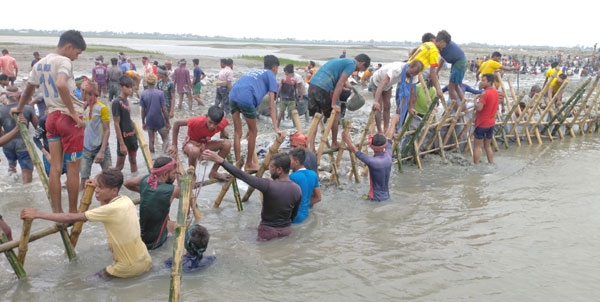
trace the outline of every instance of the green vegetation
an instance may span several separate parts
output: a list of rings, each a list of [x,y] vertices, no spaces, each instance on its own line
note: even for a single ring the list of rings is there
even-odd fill
[[[110,52],[114,53],[123,52],[126,54],[141,54],[158,55],[162,55],[163,53],[155,51],[149,51],[132,49],[127,47],[122,47],[106,45],[90,45],[86,48],[85,52]],[[43,49],[54,49],[57,47],[53,46],[37,45],[33,45],[32,48]]]
[[[301,61],[284,58],[278,57],[280,64],[282,67],[288,64],[293,64],[295,67],[306,66],[308,65],[308,61]],[[243,55],[238,57],[239,58],[248,60],[263,61],[263,57],[261,56],[257,56]]]

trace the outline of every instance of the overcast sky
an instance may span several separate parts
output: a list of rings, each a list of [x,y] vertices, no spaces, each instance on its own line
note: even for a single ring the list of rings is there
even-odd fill
[[[475,42],[508,45],[592,46],[599,40],[598,27],[598,3],[594,1],[573,0],[565,1],[539,1],[517,0],[497,1],[451,0],[408,1],[352,0],[338,1],[318,0],[236,1],[219,0],[189,1],[126,1],[105,0],[100,2],[58,1],[45,1],[38,4],[30,1],[11,1],[6,7],[12,12],[3,14],[1,28],[64,29],[76,29],[84,31],[92,31],[184,33],[213,36],[314,39],[349,40],[419,41],[422,34],[446,29],[457,43]]]

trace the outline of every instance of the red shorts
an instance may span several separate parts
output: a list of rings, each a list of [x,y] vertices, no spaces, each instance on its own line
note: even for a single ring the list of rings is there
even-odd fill
[[[63,152],[65,154],[83,151],[84,133],[84,128],[80,128],[76,127],[76,124],[72,117],[57,110],[49,114],[46,123],[47,137],[49,141],[57,141],[59,138],[62,144]]]

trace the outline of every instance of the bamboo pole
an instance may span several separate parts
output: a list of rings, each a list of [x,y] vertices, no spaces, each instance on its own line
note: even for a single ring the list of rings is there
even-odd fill
[[[572,137],[575,137],[574,131],[572,129],[573,125],[576,123],[578,118],[583,111],[586,107],[588,101],[591,96],[596,88],[598,87],[597,85],[600,78],[600,72],[595,78],[590,90],[581,104],[576,112],[574,113],[572,121],[568,123],[566,127],[566,131],[570,131],[569,132]],[[597,92],[598,95],[600,92]],[[581,128],[581,123],[580,126]]]
[[[192,198],[191,202],[190,200],[190,205],[195,219],[199,221],[199,219],[200,221],[202,216],[200,211],[197,205],[195,198]],[[179,170],[180,175],[184,175],[185,171],[181,162],[178,153],[175,158],[177,162],[178,172]],[[195,174],[196,167],[192,166],[188,167],[194,169],[194,176]],[[200,185],[194,184],[194,188],[199,187],[200,187]],[[198,162],[202,161],[199,157]],[[201,186],[205,185],[202,182]],[[218,181],[220,180],[214,179]]]
[[[369,169],[367,165],[365,164],[364,163],[363,168],[361,175],[363,177],[367,176],[368,172],[369,174]],[[370,133],[374,135],[375,134],[377,133],[376,126],[374,122],[370,124]],[[367,145],[364,145],[364,150],[363,152],[368,155],[369,149]],[[337,174],[337,171],[336,172]]]
[[[555,125],[551,133],[555,135],[557,133],[562,134],[559,129],[572,112],[574,108],[582,97],[585,91],[581,91],[578,96],[574,99],[569,99],[559,110],[552,118],[545,127],[544,130],[549,130],[550,126]],[[558,119],[559,119],[557,126],[553,123]],[[561,139],[563,138],[561,135]]]
[[[400,141],[406,132],[414,117],[412,114],[409,114],[407,118],[398,135],[395,137],[392,148],[392,152],[395,153],[398,159],[397,163],[399,172],[402,172],[402,164],[401,153],[398,147],[398,145]]]
[[[235,182],[234,191],[234,197],[236,201],[236,206],[238,207],[238,211],[242,211],[243,207],[241,201],[239,197],[239,190],[237,196],[235,196],[235,189],[237,188],[237,184],[235,176],[231,176],[228,180],[223,186],[213,205],[213,208],[219,208],[220,205],[222,201],[230,186]],[[243,159],[241,159],[235,164],[237,168],[241,168],[243,164]],[[227,161],[232,162],[231,156],[229,155],[228,154]],[[238,199],[239,201],[239,206],[238,203]]]
[[[317,128],[319,124],[319,120],[321,119],[321,114],[319,113],[315,113],[312,120],[307,133],[307,137],[310,142],[312,142],[312,137],[315,136]]]
[[[134,125],[136,136],[142,152],[148,171],[148,173],[151,173],[151,168],[153,167],[153,163],[149,148],[147,143],[143,136],[143,133],[140,127],[138,122],[134,121],[133,123]]]
[[[407,155],[409,148],[414,147],[414,143],[422,129],[426,123],[429,123],[430,117],[432,112],[437,105],[439,98],[436,97],[430,104],[428,109],[426,113],[423,117],[420,123],[415,131],[412,135],[409,142],[404,148],[401,153],[401,157],[405,157]],[[427,132],[425,132],[427,131],[423,132],[423,136],[426,136]]]
[[[332,110],[331,114],[326,126],[323,130],[320,144],[317,153],[316,158],[317,156],[317,168],[320,164],[320,159],[325,146],[328,141],[328,136],[333,124],[336,120],[337,112],[334,110]]]
[[[292,119],[298,131],[303,134],[303,129],[298,112],[295,108],[291,111],[292,115]]]
[[[513,115],[515,111],[511,110],[516,107],[516,111],[520,116],[521,112],[519,105],[519,101],[516,97],[513,90],[511,93],[513,100],[515,103],[512,109],[511,106],[509,96],[507,93],[501,74],[497,74],[497,80],[499,81],[500,85],[509,114],[505,117],[504,122],[509,120],[513,122],[515,121]],[[514,136],[518,147],[521,147],[521,142],[519,136]],[[504,127],[502,127],[503,135],[506,140],[506,133]],[[508,149],[508,143],[505,139],[505,145]]]
[[[173,249],[173,259],[171,276],[169,301],[180,301],[180,292],[182,272],[182,258],[184,250],[185,236],[187,228],[187,219],[190,206],[189,203],[192,196],[192,187],[191,183],[193,178],[194,171],[191,167],[185,175],[180,176],[180,194],[177,221],[177,226],[175,230],[175,237]]]
[[[38,155],[33,146],[33,143],[26,124],[21,123],[17,121],[16,124],[25,143],[28,152],[35,166],[46,193],[48,200],[50,203],[52,211],[57,212],[54,206],[50,195],[49,184],[49,180],[42,163]],[[67,255],[70,261],[75,258],[76,254],[73,248],[70,243],[68,232],[65,228],[60,228],[60,234],[64,244]]]
[[[338,154],[336,158],[335,163],[331,163],[336,165],[336,172],[340,170],[339,169],[341,162],[342,157],[346,147],[345,141],[342,139],[340,143],[340,146]],[[347,121],[344,119],[342,119],[342,125],[344,130],[342,131],[349,131],[350,129],[351,124],[351,120]],[[336,177],[338,173],[334,174],[332,173],[330,180],[331,182],[335,181],[338,186],[339,184],[339,177]]]
[[[361,151],[363,147],[369,131],[370,127],[374,122],[374,118],[376,113],[376,111],[372,109],[367,119],[367,122],[363,131],[360,137],[360,140],[358,146],[357,144],[357,148],[360,152]],[[349,176],[350,181],[354,175],[357,184],[360,180],[359,175],[355,175],[354,173],[354,169],[352,170]],[[354,156],[356,155],[351,152],[351,157],[354,157],[354,161],[356,162],[356,157]],[[358,168],[355,170],[358,171]]]
[[[272,155],[278,153],[280,145],[282,144],[285,138],[284,134],[280,134],[273,143],[268,152],[259,169],[256,174],[256,177],[262,177],[264,173],[268,168]],[[254,187],[249,187],[247,191],[242,199],[242,202],[247,202],[250,197],[254,191]]]
[[[85,189],[84,193],[81,200],[79,210],[78,208],[78,213],[83,213],[88,210],[91,203],[94,192],[96,187],[92,185],[88,185]],[[84,221],[75,222],[71,230],[70,239],[72,246],[75,247],[78,241],[78,239],[82,230],[83,225]]]
[[[20,240],[18,252],[18,259],[21,264],[24,265],[26,254],[28,250],[28,246],[31,227],[32,225],[33,219],[25,219],[23,222],[23,226],[21,235]]]
[[[546,104],[546,108],[545,109],[540,115],[540,117],[538,121],[534,124],[533,128],[535,132],[537,140],[538,140],[538,144],[542,145],[542,139],[541,141],[540,133],[538,127],[541,122],[554,104],[558,97],[564,89],[568,84],[570,82],[566,82],[561,85],[561,86],[557,92],[550,101]]]
[[[21,262],[19,262],[19,259],[11,249],[4,251],[6,257],[14,271],[17,276],[18,279],[22,279],[26,278],[26,272]],[[6,235],[0,229],[0,243],[4,243],[1,245],[5,245],[3,244],[8,241]]]
[[[54,225],[38,231],[37,231],[31,234],[29,238],[29,242],[32,242],[39,239],[58,232],[60,231],[60,229],[58,225]],[[20,242],[19,240],[15,240],[11,241],[0,244],[0,253],[8,251],[18,247]]]
[[[339,185],[339,176],[337,172],[337,168],[335,165],[335,160],[331,152],[329,155],[331,166],[331,172],[333,176],[334,174],[336,185]],[[323,128],[322,135],[324,136],[321,136],[327,138],[325,137],[327,136],[323,135],[325,127],[324,126],[322,120],[320,121],[321,125],[322,130]],[[328,148],[330,148],[330,145],[328,140],[325,140],[325,143]]]
[[[586,108],[584,115],[579,125],[579,133],[583,135],[585,134],[583,128],[587,122],[590,114],[591,112],[598,102],[600,98],[600,91],[598,91],[594,99],[590,105]],[[581,105],[585,107],[585,104]],[[574,135],[575,134],[571,135],[574,136]]]

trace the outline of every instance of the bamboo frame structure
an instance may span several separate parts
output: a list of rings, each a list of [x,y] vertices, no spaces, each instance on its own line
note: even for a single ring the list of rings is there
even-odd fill
[[[279,134],[273,143],[268,152],[259,169],[256,173],[257,178],[258,177],[262,177],[264,173],[268,168],[272,155],[278,153],[280,145],[282,144],[285,138],[285,136],[281,134]],[[246,202],[250,197],[254,191],[254,187],[249,187],[247,191],[242,199],[242,202]]]

